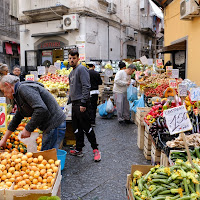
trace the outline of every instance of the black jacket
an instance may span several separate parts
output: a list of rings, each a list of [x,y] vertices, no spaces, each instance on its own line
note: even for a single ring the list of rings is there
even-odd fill
[[[92,69],[90,70],[89,71],[90,77],[91,91],[94,90],[98,90],[98,86],[101,85],[102,85],[102,80],[99,73],[96,71]]]
[[[41,83],[39,83],[31,81],[25,81],[19,83],[19,82],[15,84],[14,99],[17,105],[17,110],[16,114],[13,118],[8,127],[8,130],[13,131],[17,128],[21,121],[24,117],[31,117],[31,119],[25,127],[27,131],[32,132],[33,132],[35,128],[39,128],[40,130],[44,131],[44,133],[49,131],[59,126],[66,118],[64,113],[58,104],[55,99],[44,87]]]

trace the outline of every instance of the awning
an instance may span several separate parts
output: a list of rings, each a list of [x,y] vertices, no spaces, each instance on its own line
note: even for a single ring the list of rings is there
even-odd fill
[[[181,42],[167,46],[166,46],[161,49],[156,52],[158,53],[171,53],[175,51],[181,51],[186,50],[186,41],[182,41],[184,42]]]
[[[13,55],[12,46],[12,44],[6,42],[5,45],[6,50],[6,54],[10,54]]]
[[[164,19],[163,13],[161,9],[151,0],[149,0],[149,2],[151,6],[152,10],[151,8],[151,14],[149,15],[153,16],[156,16],[161,19]]]
[[[18,54],[20,55],[20,45],[17,45]]]

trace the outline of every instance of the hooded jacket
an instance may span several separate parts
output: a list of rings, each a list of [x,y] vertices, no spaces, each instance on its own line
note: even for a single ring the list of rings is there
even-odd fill
[[[16,102],[17,106],[17,110],[16,114],[13,118],[8,127],[8,130],[13,131],[17,128],[21,121],[24,117],[31,117],[31,119],[25,127],[27,131],[32,132],[33,132],[35,128],[39,128],[41,130],[45,133],[59,126],[66,118],[64,113],[58,104],[55,99],[49,91],[47,91],[41,83],[39,83],[31,81],[26,81],[24,82],[19,82],[15,84],[13,97],[14,95],[14,101]]]

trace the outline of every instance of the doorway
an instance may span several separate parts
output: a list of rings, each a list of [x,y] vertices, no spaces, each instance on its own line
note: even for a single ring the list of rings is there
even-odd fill
[[[64,59],[64,50],[62,49],[53,49],[53,63],[57,61],[58,60],[63,61]]]

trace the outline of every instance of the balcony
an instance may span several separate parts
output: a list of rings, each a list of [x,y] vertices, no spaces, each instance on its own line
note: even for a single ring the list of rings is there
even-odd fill
[[[68,13],[70,3],[69,2],[71,1],[65,0],[25,0],[21,0],[22,5],[23,4],[21,8],[21,12],[30,19],[31,19],[32,22],[42,21],[50,19],[53,20],[58,19],[62,19],[62,17],[61,16]]]

